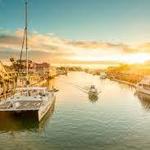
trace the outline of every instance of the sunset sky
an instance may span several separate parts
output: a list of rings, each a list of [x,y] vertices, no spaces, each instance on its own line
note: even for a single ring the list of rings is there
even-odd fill
[[[80,63],[87,64],[91,63],[112,64],[117,62],[134,63],[141,63],[150,59],[150,0],[29,0],[29,41],[30,57],[35,60],[42,61],[44,60],[53,63]],[[24,0],[0,0],[0,60],[6,61],[12,56],[18,58],[21,46],[21,40],[23,35],[24,19]]]

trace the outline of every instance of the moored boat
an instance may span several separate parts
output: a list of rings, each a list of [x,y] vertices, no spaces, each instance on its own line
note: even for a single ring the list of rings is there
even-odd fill
[[[0,115],[6,113],[8,114],[5,114],[13,117],[14,116],[18,118],[21,117],[27,117],[32,118],[37,121],[41,121],[44,116],[52,106],[54,104],[55,100],[54,92],[50,91],[50,93],[46,87],[31,87],[27,88],[20,88],[18,91],[14,96],[12,96],[5,101],[2,101],[0,104]]]
[[[150,76],[147,76],[143,78],[136,86],[136,91],[142,93],[150,95]]]
[[[106,73],[101,73],[100,75],[100,79],[106,79],[107,77]]]

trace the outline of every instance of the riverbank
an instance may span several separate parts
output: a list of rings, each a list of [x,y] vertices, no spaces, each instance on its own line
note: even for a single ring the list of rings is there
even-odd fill
[[[111,67],[107,68],[106,73],[108,78],[115,81],[129,85],[135,87],[137,83],[139,83],[145,76],[149,76],[150,74],[150,69],[149,65],[143,64],[139,65],[139,64],[137,65],[121,65],[117,67]]]
[[[135,88],[136,86],[136,84],[134,83],[129,82],[121,80],[111,78],[110,80],[118,82],[124,84],[131,86]]]

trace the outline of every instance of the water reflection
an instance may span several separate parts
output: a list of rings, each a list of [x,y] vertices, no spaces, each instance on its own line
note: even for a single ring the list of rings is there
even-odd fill
[[[38,130],[39,131],[45,128],[45,127],[51,118],[54,112],[55,106],[55,101],[47,114],[46,114],[40,123],[36,120],[33,120],[35,119],[30,117],[28,118],[18,118],[14,116],[15,117],[10,116],[6,114],[1,114],[0,116],[0,120],[4,120],[0,123],[0,132],[17,131],[23,131],[27,130],[35,132]]]
[[[140,101],[142,105],[145,110],[149,110],[150,112],[150,95],[149,95],[142,93],[136,93],[136,94]]]

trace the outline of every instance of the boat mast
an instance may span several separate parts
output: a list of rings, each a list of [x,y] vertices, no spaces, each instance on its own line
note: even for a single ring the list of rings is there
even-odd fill
[[[26,54],[26,78],[27,82],[26,80],[26,86],[28,86],[29,82],[29,74],[28,61],[28,15],[27,17],[28,13],[28,4],[27,0],[25,0],[25,40]]]

